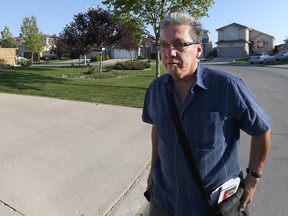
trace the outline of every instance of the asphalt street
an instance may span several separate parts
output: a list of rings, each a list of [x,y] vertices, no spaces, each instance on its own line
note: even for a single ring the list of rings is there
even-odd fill
[[[230,65],[218,63],[206,65],[208,66],[228,71],[242,78],[248,85],[259,103],[270,116],[272,121],[271,146],[270,153],[263,171],[263,176],[259,187],[252,203],[250,204],[251,216],[286,216],[288,211],[288,144],[287,146],[288,131],[288,65],[274,65],[268,66],[258,65],[240,64]],[[240,154],[243,171],[247,167],[249,156],[249,147],[250,139],[246,134],[242,134],[241,149]]]
[[[0,171],[0,216],[105,216],[132,216],[147,215],[148,204],[142,194],[145,190],[150,158],[150,126],[141,122],[141,109],[62,100],[40,97],[25,96],[9,94],[0,94]],[[271,117],[272,123],[271,150],[263,172],[263,177],[255,197],[250,206],[251,216],[286,216],[288,211],[288,147],[287,143],[288,131],[288,66],[268,66],[241,64],[228,64],[220,62],[204,63],[209,67],[226,70],[244,79],[261,105]],[[243,169],[247,167],[249,156],[249,136],[242,134],[240,154]]]
[[[244,63],[238,64],[227,64],[227,58],[213,62],[204,64],[208,67],[224,70],[236,75],[243,79],[247,84],[260,104],[270,116],[272,121],[271,147],[270,152],[263,171],[263,176],[254,198],[249,207],[251,216],[287,216],[288,208],[288,145],[287,145],[288,131],[288,65],[273,65],[269,66],[257,65],[252,65]],[[141,204],[142,198],[141,193],[146,184],[147,170],[141,179],[132,188],[113,210],[111,216],[126,215],[139,216],[139,212],[146,216],[148,211],[148,206]],[[249,159],[250,141],[250,137],[244,133],[241,133],[240,157],[242,169],[245,171]]]

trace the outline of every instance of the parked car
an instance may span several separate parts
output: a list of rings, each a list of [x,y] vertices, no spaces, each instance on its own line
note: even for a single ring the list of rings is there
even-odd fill
[[[283,60],[281,61],[288,61],[288,50],[281,50],[281,51],[275,54],[275,60],[279,61]]]
[[[23,60],[27,59],[21,56],[16,55],[17,64],[18,63],[22,62],[20,61]]]
[[[256,63],[262,63],[264,64],[268,62],[273,62],[275,61],[275,57],[270,55],[266,52],[258,52],[253,54],[252,54],[248,60],[251,64]]]

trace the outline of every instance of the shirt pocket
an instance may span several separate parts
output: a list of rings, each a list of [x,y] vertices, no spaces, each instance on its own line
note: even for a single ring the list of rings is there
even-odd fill
[[[193,124],[192,132],[192,141],[193,139],[198,149],[203,150],[215,149],[217,144],[218,143],[223,141],[223,122],[218,112],[205,112],[201,113],[198,113],[194,115],[192,120]]]

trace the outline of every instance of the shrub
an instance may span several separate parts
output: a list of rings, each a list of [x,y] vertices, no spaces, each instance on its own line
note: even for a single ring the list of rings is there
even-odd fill
[[[110,56],[109,55],[105,55],[105,60],[110,60]]]
[[[156,60],[156,53],[151,53],[150,56],[151,59]]]
[[[100,54],[96,54],[96,55],[91,57],[90,62],[96,62],[100,61]],[[102,55],[102,61],[109,60],[110,58],[110,56],[108,55]]]
[[[27,59],[21,59],[21,62],[20,63],[22,67],[28,67],[32,65],[32,61]]]
[[[144,55],[139,55],[138,58],[139,60],[144,59],[145,59]]]
[[[107,65],[106,68],[107,72],[111,72],[113,68],[113,65]]]
[[[9,68],[12,66],[10,64],[6,64],[6,60],[4,59],[0,59],[0,68]]]
[[[68,57],[61,57],[60,60],[62,61],[66,61],[71,59]]]
[[[91,66],[87,69],[89,70],[84,74],[94,74],[96,70],[96,67]]]
[[[97,54],[96,55],[91,57],[90,62],[95,62],[100,61],[100,56],[101,55]]]
[[[91,56],[90,61],[91,62],[95,62],[95,56]]]
[[[120,70],[143,70],[149,68],[150,68],[150,63],[145,61],[133,61],[129,60],[131,61],[117,62],[113,67],[113,69]]]
[[[4,59],[0,59],[0,64],[6,64],[6,60]]]

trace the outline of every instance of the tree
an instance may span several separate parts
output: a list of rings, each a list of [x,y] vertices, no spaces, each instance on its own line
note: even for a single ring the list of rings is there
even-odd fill
[[[135,49],[136,49],[140,47],[143,41],[143,37],[146,33],[143,22],[141,19],[136,18],[129,15],[125,16],[124,15],[122,16],[115,16],[113,17],[116,23],[123,23],[121,26],[123,31],[123,33],[124,31],[126,36],[123,36],[121,41],[120,42],[121,48],[126,49],[125,47],[130,47],[126,50]]]
[[[10,31],[9,27],[5,26],[4,27],[3,31],[1,31],[1,36],[0,43],[1,47],[6,48],[16,48],[18,47],[16,41],[13,37],[11,32]]]
[[[160,32],[159,23],[168,13],[173,12],[186,12],[193,15],[196,19],[207,15],[208,10],[214,2],[213,0],[147,0],[143,1],[135,0],[104,0],[102,4],[108,5],[108,8],[112,9],[115,15],[119,20],[122,17],[133,17],[136,19],[142,20],[146,25],[151,25],[154,31],[156,40],[156,46],[158,45],[160,36]],[[156,77],[160,76],[160,59],[159,50],[157,50],[156,57]]]
[[[66,54],[67,54],[71,52],[71,48],[64,40],[64,39],[55,35],[53,35],[51,39],[52,40],[52,44],[53,44],[51,48],[51,52],[52,51],[56,54],[58,59],[61,59],[65,53]]]
[[[114,47],[123,48],[128,50],[136,46],[132,37],[127,30],[124,24],[120,24],[115,22],[113,14],[106,10],[104,10],[98,7],[97,9],[93,8],[88,9],[88,11],[84,13],[80,13],[74,16],[74,20],[68,25],[64,29],[61,33],[59,37],[63,38],[66,43],[71,46],[78,50],[81,55],[85,54],[91,49],[95,50],[99,52],[101,57],[104,48],[109,47]],[[100,73],[102,70],[102,56],[100,59]]]
[[[31,53],[31,58],[33,64],[33,55],[34,53],[38,53],[42,51],[44,46],[45,46],[44,41],[44,37],[42,33],[43,32],[40,32],[38,27],[37,24],[36,18],[35,16],[31,16],[31,18],[27,17],[26,16],[23,20],[23,24],[21,26],[21,38],[23,42],[25,45],[25,49],[28,49]]]

